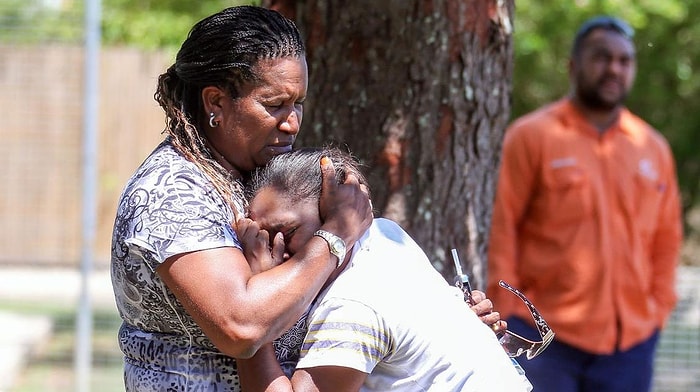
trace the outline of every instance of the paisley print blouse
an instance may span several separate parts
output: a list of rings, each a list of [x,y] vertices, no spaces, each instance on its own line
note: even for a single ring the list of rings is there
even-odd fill
[[[123,320],[119,335],[119,343],[125,357],[125,384],[127,391],[240,391],[234,359],[219,352],[156,274],[155,269],[169,257],[181,253],[227,246],[242,247],[230,224],[234,218],[233,211],[202,172],[192,163],[179,154],[166,138],[142,164],[128,182],[120,198],[113,231],[111,254],[111,276],[117,307]],[[278,359],[288,376],[293,371],[305,332],[305,323],[303,317],[293,328],[275,342]],[[243,194],[231,203],[241,212],[244,207]]]

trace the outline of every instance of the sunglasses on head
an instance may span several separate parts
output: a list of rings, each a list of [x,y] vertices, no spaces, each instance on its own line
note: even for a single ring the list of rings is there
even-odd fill
[[[531,302],[519,291],[502,280],[499,280],[499,286],[509,291],[519,297],[526,305],[535,323],[537,329],[541,338],[541,341],[532,341],[508,330],[497,332],[497,336],[501,345],[505,350],[509,357],[514,358],[519,356],[525,353],[527,359],[532,359],[544,351],[554,338],[555,334],[548,325]]]
[[[579,28],[576,34],[577,37],[587,36],[592,30],[600,28],[611,30],[614,30],[631,40],[634,36],[634,29],[623,20],[615,17],[603,15],[591,18],[585,21]]]

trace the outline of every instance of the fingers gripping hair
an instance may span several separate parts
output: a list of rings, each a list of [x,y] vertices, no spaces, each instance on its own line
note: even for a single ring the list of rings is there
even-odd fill
[[[247,195],[249,200],[257,194],[261,188],[273,187],[288,195],[293,202],[312,199],[319,200],[322,186],[322,176],[319,162],[323,156],[330,158],[334,166],[336,181],[343,184],[349,175],[354,176],[360,184],[367,185],[367,181],[361,170],[359,161],[349,153],[332,147],[324,148],[301,148],[288,153],[282,154],[272,159],[266,166],[255,171],[248,188]]]

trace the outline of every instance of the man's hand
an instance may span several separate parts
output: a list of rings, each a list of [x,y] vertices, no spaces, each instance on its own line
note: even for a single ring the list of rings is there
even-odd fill
[[[247,218],[241,218],[235,226],[236,233],[243,247],[243,253],[250,266],[252,272],[255,274],[268,270],[283,262],[285,246],[282,233],[277,233],[273,240],[272,247],[270,245],[270,240],[268,231],[261,229],[257,223]]]

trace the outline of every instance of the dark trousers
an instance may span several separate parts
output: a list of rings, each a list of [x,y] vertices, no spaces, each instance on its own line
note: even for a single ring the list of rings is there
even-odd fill
[[[528,361],[524,356],[517,358],[534,388],[533,392],[646,392],[651,391],[654,354],[659,335],[657,330],[650,338],[626,351],[617,351],[610,355],[591,354],[554,340],[538,357]],[[507,320],[508,329],[525,337],[535,338],[539,336],[536,330],[518,318],[511,317]],[[591,331],[591,339],[595,339],[595,331]]]

